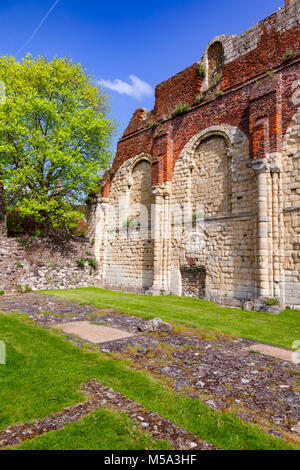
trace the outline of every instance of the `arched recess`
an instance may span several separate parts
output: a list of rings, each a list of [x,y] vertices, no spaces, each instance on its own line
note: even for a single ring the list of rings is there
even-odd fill
[[[255,199],[251,193],[248,197],[242,196],[244,185],[253,179],[252,170],[244,168],[249,164],[249,141],[245,134],[236,127],[228,125],[210,126],[192,137],[182,150],[175,165],[173,176],[173,182],[182,178],[186,191],[185,200],[188,196],[194,206],[197,199],[202,199],[204,204],[205,216],[225,215],[231,212],[248,207],[255,208]],[[172,192],[176,194],[176,188]]]
[[[151,206],[154,202],[154,197],[152,191],[152,171],[151,162],[146,158],[142,158],[137,161],[133,167],[131,173],[128,183],[129,198],[128,205],[128,217],[132,219],[139,218],[142,212],[144,217],[146,212],[148,213],[148,224],[151,220]]]
[[[208,49],[207,54],[207,58],[208,68],[207,72],[208,76],[208,87],[215,85],[218,80],[220,80],[223,74],[224,64],[224,55],[223,46],[220,41],[214,41]]]
[[[151,181],[152,167],[151,156],[145,153],[141,153],[124,162],[114,176],[108,197],[108,206],[105,232],[107,234],[104,247],[105,255],[103,282],[107,288],[118,289],[142,293],[153,285],[153,244],[148,229],[151,219],[152,189]],[[114,224],[109,221],[115,216],[115,234],[113,238],[109,236],[109,230]]]
[[[190,237],[187,229],[182,237],[172,241],[172,292],[177,293],[182,292],[182,276],[185,266],[191,264],[206,269],[205,290],[205,297],[215,299],[222,296],[245,298],[252,298],[255,287],[256,270],[255,247],[255,213],[256,209],[255,180],[250,164],[249,141],[245,134],[236,127],[228,125],[220,125],[210,127],[198,133],[185,145],[176,162],[172,180],[172,203],[174,208],[190,204],[191,216],[194,217],[199,209],[204,209],[204,218],[203,243],[195,243],[196,238],[194,232]]]
[[[224,53],[224,44],[230,36],[220,35],[216,37],[208,44],[203,57],[203,62],[205,66],[206,74],[202,86],[202,91],[206,90],[219,82],[223,74],[225,60]]]
[[[144,153],[140,153],[129,159],[119,168],[115,175],[110,188],[109,196],[110,205],[122,204],[122,215],[118,210],[118,217],[121,214],[124,222],[127,218],[132,218],[137,217],[136,210],[133,206],[146,203],[148,209],[151,204],[152,192],[151,184],[152,160],[151,155]],[[119,219],[117,219],[117,224],[120,225]],[[149,214],[152,212],[149,209]]]

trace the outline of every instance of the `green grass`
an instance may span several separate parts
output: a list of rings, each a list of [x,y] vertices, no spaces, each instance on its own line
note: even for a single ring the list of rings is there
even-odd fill
[[[255,426],[243,423],[239,418],[228,412],[217,412],[208,407],[200,401],[181,395],[150,379],[146,374],[129,368],[125,362],[109,360],[102,353],[82,350],[64,339],[60,333],[43,329],[36,325],[24,323],[25,316],[13,314],[7,315],[0,314],[0,340],[5,341],[7,348],[7,365],[0,365],[0,429],[4,429],[9,425],[41,418],[81,401],[83,397],[78,391],[80,385],[93,377],[139,403],[146,408],[158,413],[162,416],[222,449],[288,449],[287,444]],[[94,435],[95,431],[92,426],[88,434]]]
[[[279,315],[275,315],[222,307],[208,301],[185,297],[165,296],[153,297],[106,290],[95,288],[81,289],[54,290],[44,291],[44,293],[71,300],[75,300],[94,305],[101,308],[112,307],[122,312],[146,318],[160,317],[164,320],[182,323],[254,340],[287,348],[291,348],[294,341],[300,339],[300,312],[286,310]]]
[[[170,444],[161,440],[152,439],[144,433],[133,428],[134,421],[129,419],[127,415],[112,410],[104,409],[100,409],[84,417],[80,421],[73,423],[68,423],[63,430],[52,431],[28,441],[25,441],[20,445],[14,448],[18,450],[119,450],[142,450],[146,449],[161,450],[173,449]]]

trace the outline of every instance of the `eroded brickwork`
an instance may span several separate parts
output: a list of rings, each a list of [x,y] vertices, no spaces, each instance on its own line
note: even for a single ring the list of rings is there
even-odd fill
[[[98,200],[92,211],[90,234],[95,240],[95,253],[101,263],[101,286],[156,294],[169,292],[180,295],[200,295],[224,303],[239,305],[246,300],[262,297],[277,297],[283,303],[294,306],[300,305],[299,250],[300,238],[300,133],[299,118],[300,96],[300,0],[290,0],[278,11],[240,35],[218,36],[210,42],[199,61],[156,87],[154,109],[150,111],[141,109],[137,110],[118,144],[117,153]],[[129,221],[142,219],[153,229],[141,239],[135,236],[141,228],[137,222],[130,227]],[[188,206],[190,225],[178,232],[182,206]],[[110,215],[117,209],[120,196],[123,201],[123,221],[116,215],[114,223]],[[188,105],[184,113],[177,114],[173,111],[179,103]],[[146,215],[136,210],[135,203],[142,203],[148,210]],[[202,209],[204,217],[200,229],[197,225],[198,214]],[[117,237],[110,240],[113,224],[117,225]],[[195,285],[195,279],[200,271],[206,275],[199,277],[199,290]],[[121,237],[125,229],[132,232],[129,238]]]

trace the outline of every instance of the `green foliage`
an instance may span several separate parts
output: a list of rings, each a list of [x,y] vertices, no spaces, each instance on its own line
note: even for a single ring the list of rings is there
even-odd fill
[[[21,261],[18,260],[17,262],[17,266],[21,268],[23,268],[23,263],[22,265]]]
[[[155,129],[158,125],[159,127],[159,123],[157,121],[153,120],[154,121],[150,121],[148,124],[148,128],[149,126],[151,129]]]
[[[204,97],[202,94],[198,94],[195,99],[196,99],[196,103],[199,104],[203,101]]]
[[[97,266],[97,261],[93,258],[89,258],[88,261],[89,266],[90,266],[95,269]]]
[[[38,225],[47,233],[63,227],[68,231],[73,225],[74,217],[83,218],[83,214],[74,207],[83,202],[89,193],[97,190],[97,184],[103,171],[108,167],[111,155],[109,149],[114,128],[114,123],[108,116],[109,109],[108,98],[99,87],[94,85],[91,77],[87,75],[81,64],[74,64],[70,58],[56,58],[50,62],[47,58],[28,55],[20,63],[12,57],[0,56],[0,78],[6,85],[6,102],[0,106],[0,168],[1,180],[4,184],[8,209],[18,210],[21,217],[33,217]]]
[[[273,79],[275,71],[274,73],[274,70],[269,70],[267,71],[266,72],[267,76],[271,79]]]
[[[204,216],[204,212],[202,211],[197,211],[193,213],[192,218],[193,220],[197,220],[203,218]]]
[[[29,293],[33,291],[32,290],[29,286],[28,284],[24,285],[26,286],[20,285],[17,286],[17,290],[19,294]]]
[[[289,49],[288,49],[283,53],[282,57],[282,61],[285,62],[292,59],[293,57],[294,59],[295,54],[293,50]]]
[[[123,228],[131,228],[138,227],[140,226],[140,222],[139,219],[135,219],[129,218],[128,219],[124,221],[123,226]]]
[[[85,265],[85,261],[86,261],[84,257],[82,257],[76,260],[76,262],[78,267],[82,269],[83,269]]]
[[[221,97],[224,95],[224,92],[220,90],[218,92],[217,90],[214,94],[216,98]]]
[[[0,290],[0,294],[1,296],[5,294],[5,291],[4,290]]]
[[[213,77],[211,85],[213,86],[211,87],[217,86],[221,81],[223,77],[222,74],[218,73],[215,73],[214,77]]]
[[[184,113],[188,111],[189,110],[189,106],[185,103],[179,102],[175,107],[171,113],[172,117],[174,115],[179,115]]]
[[[279,305],[279,301],[277,299],[273,298],[267,298],[264,303],[266,304],[264,305],[272,306]]]
[[[197,65],[197,72],[199,76],[199,77],[203,79],[206,75],[206,68],[204,64],[202,63],[198,64]]]

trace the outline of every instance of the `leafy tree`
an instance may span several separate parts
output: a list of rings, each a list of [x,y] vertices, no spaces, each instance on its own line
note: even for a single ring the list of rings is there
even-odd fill
[[[20,63],[14,57],[0,56],[0,80],[5,83],[6,99],[0,103],[0,186],[4,184],[7,209],[15,209],[23,216],[33,216],[45,233],[63,226],[69,229],[75,216],[83,217],[81,213],[75,209],[76,205],[82,204],[88,195],[97,190],[97,184],[104,170],[108,167],[111,157],[109,149],[116,124],[108,116],[110,108],[108,98],[100,88],[94,85],[90,76],[86,74],[81,64],[74,64],[70,58],[56,58],[52,61],[40,56],[35,58],[28,54]]]

